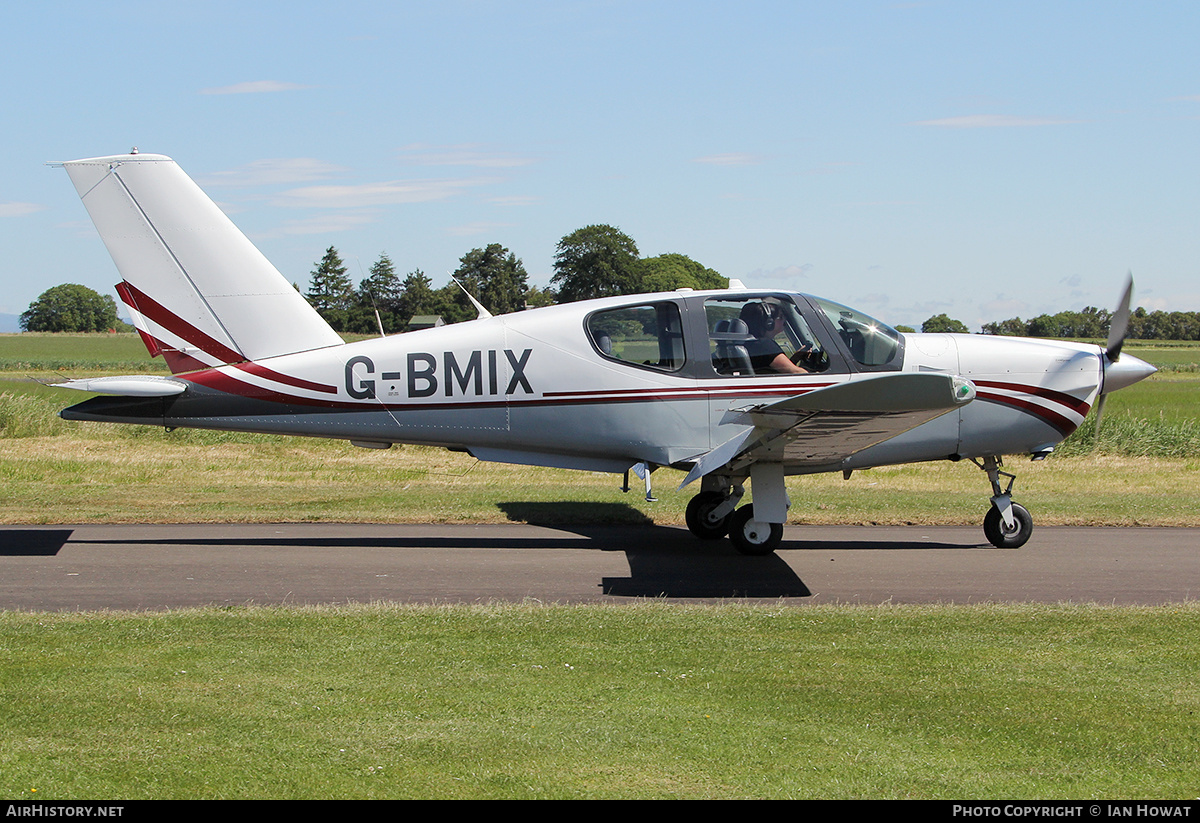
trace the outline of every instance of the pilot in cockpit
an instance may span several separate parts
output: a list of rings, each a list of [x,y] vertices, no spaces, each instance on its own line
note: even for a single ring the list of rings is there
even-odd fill
[[[751,365],[755,373],[808,373],[806,369],[793,363],[776,341],[775,337],[784,331],[786,321],[780,306],[767,302],[751,302],[743,306],[740,312],[740,317],[754,339],[746,342],[745,347],[749,354]]]

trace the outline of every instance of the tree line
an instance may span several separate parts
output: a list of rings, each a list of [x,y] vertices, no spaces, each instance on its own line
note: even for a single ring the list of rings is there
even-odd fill
[[[561,238],[556,248],[553,277],[545,289],[530,285],[521,260],[498,242],[465,253],[449,282],[438,288],[419,268],[401,278],[391,258],[384,252],[356,286],[336,247],[330,246],[312,270],[305,297],[331,326],[339,332],[368,334],[404,332],[415,316],[440,316],[446,324],[475,318],[476,312],[467,291],[493,314],[599,297],[685,289],[720,289],[729,286],[726,277],[680,253],[642,258],[634,240],[614,226],[600,224],[583,227]],[[128,327],[117,319],[115,301],[79,284],[62,284],[43,293],[19,319],[24,331],[103,331]],[[1017,317],[982,325],[982,334],[1030,337],[1099,339],[1107,336],[1112,312],[1090,306],[1082,310],[1043,314],[1027,321]],[[1152,311],[1139,307],[1131,313],[1128,337],[1137,339],[1200,340],[1200,312]],[[925,320],[921,332],[969,333],[967,325],[943,313]],[[914,331],[901,325],[899,331]]]
[[[982,325],[983,334],[1057,338],[1106,338],[1113,316],[1110,310],[1089,306],[1081,311],[1065,311],[1054,314],[1043,314],[1025,322],[1019,317]],[[1200,312],[1148,310],[1139,307],[1130,313],[1128,337],[1132,339],[1200,340]]]
[[[1106,309],[1089,306],[1081,311],[1064,311],[1053,314],[1043,314],[1026,321],[1018,317],[982,324],[981,334],[1041,338],[1090,339],[1106,339],[1112,320],[1112,312]],[[1164,311],[1159,310],[1149,311],[1143,307],[1139,307],[1130,313],[1127,337],[1131,339],[1154,340],[1200,340],[1200,312]],[[921,331],[927,333],[969,333],[965,324],[943,313],[931,317],[922,324]]]
[[[562,237],[556,249],[553,278],[545,289],[530,285],[522,261],[498,242],[466,252],[449,281],[438,289],[420,268],[401,278],[391,258],[383,252],[356,287],[337,249],[331,245],[312,271],[305,297],[336,331],[352,333],[391,333],[405,330],[415,316],[439,316],[447,324],[474,318],[477,312],[466,293],[474,296],[492,315],[604,296],[671,290],[680,288],[709,289],[728,287],[728,279],[682,254],[667,254],[642,259],[634,240],[613,226],[592,224]]]

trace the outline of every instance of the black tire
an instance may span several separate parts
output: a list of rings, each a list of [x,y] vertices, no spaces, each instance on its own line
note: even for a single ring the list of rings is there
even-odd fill
[[[985,517],[983,525],[985,535],[990,543],[997,548],[1018,548],[1024,545],[1030,538],[1033,528],[1032,518],[1027,509],[1019,504],[1011,503],[1014,526],[1011,530],[1005,526],[1000,511],[994,507],[990,508]]]
[[[685,521],[692,534],[701,539],[718,539],[727,535],[729,531],[729,525],[733,512],[718,520],[713,520],[710,515],[713,510],[727,499],[725,495],[719,492],[710,491],[697,494],[689,501],[685,513]]]
[[[738,509],[729,519],[729,537],[736,550],[743,555],[762,556],[773,553],[781,541],[783,532],[783,525],[775,523],[770,524],[753,521],[753,505],[747,505]]]

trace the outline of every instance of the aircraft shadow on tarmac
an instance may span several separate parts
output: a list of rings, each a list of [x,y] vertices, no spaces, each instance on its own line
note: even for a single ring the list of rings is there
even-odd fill
[[[0,534],[0,556],[56,556],[62,548],[71,538],[73,531],[69,529],[5,529]]]
[[[511,504],[504,509],[512,517],[543,528],[543,533],[506,536],[493,530],[482,533],[456,534],[327,536],[315,532],[307,535],[291,530],[277,535],[156,537],[144,539],[73,537],[72,529],[8,529],[1,531],[0,556],[55,556],[66,543],[94,545],[203,546],[236,546],[271,549],[308,548],[381,549],[412,548],[428,549],[563,550],[624,552],[630,569],[628,577],[603,577],[599,586],[606,595],[618,597],[683,598],[784,598],[812,596],[809,589],[784,558],[792,553],[868,550],[971,550],[978,546],[929,541],[785,540],[776,553],[761,557],[740,556],[726,540],[698,540],[683,528],[654,525],[635,509],[634,525],[575,525],[537,521],[557,520],[551,504]],[[611,522],[614,512],[608,510],[602,519]]]

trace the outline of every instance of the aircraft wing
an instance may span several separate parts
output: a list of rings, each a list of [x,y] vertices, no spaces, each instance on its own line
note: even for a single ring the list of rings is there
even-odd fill
[[[864,377],[773,402],[730,411],[739,416],[730,422],[746,422],[754,425],[696,459],[681,488],[702,476],[727,465],[746,465],[761,460],[801,466],[823,466],[836,464],[855,453],[888,440],[966,404],[975,398],[975,385],[962,377],[941,373],[890,373]]]

